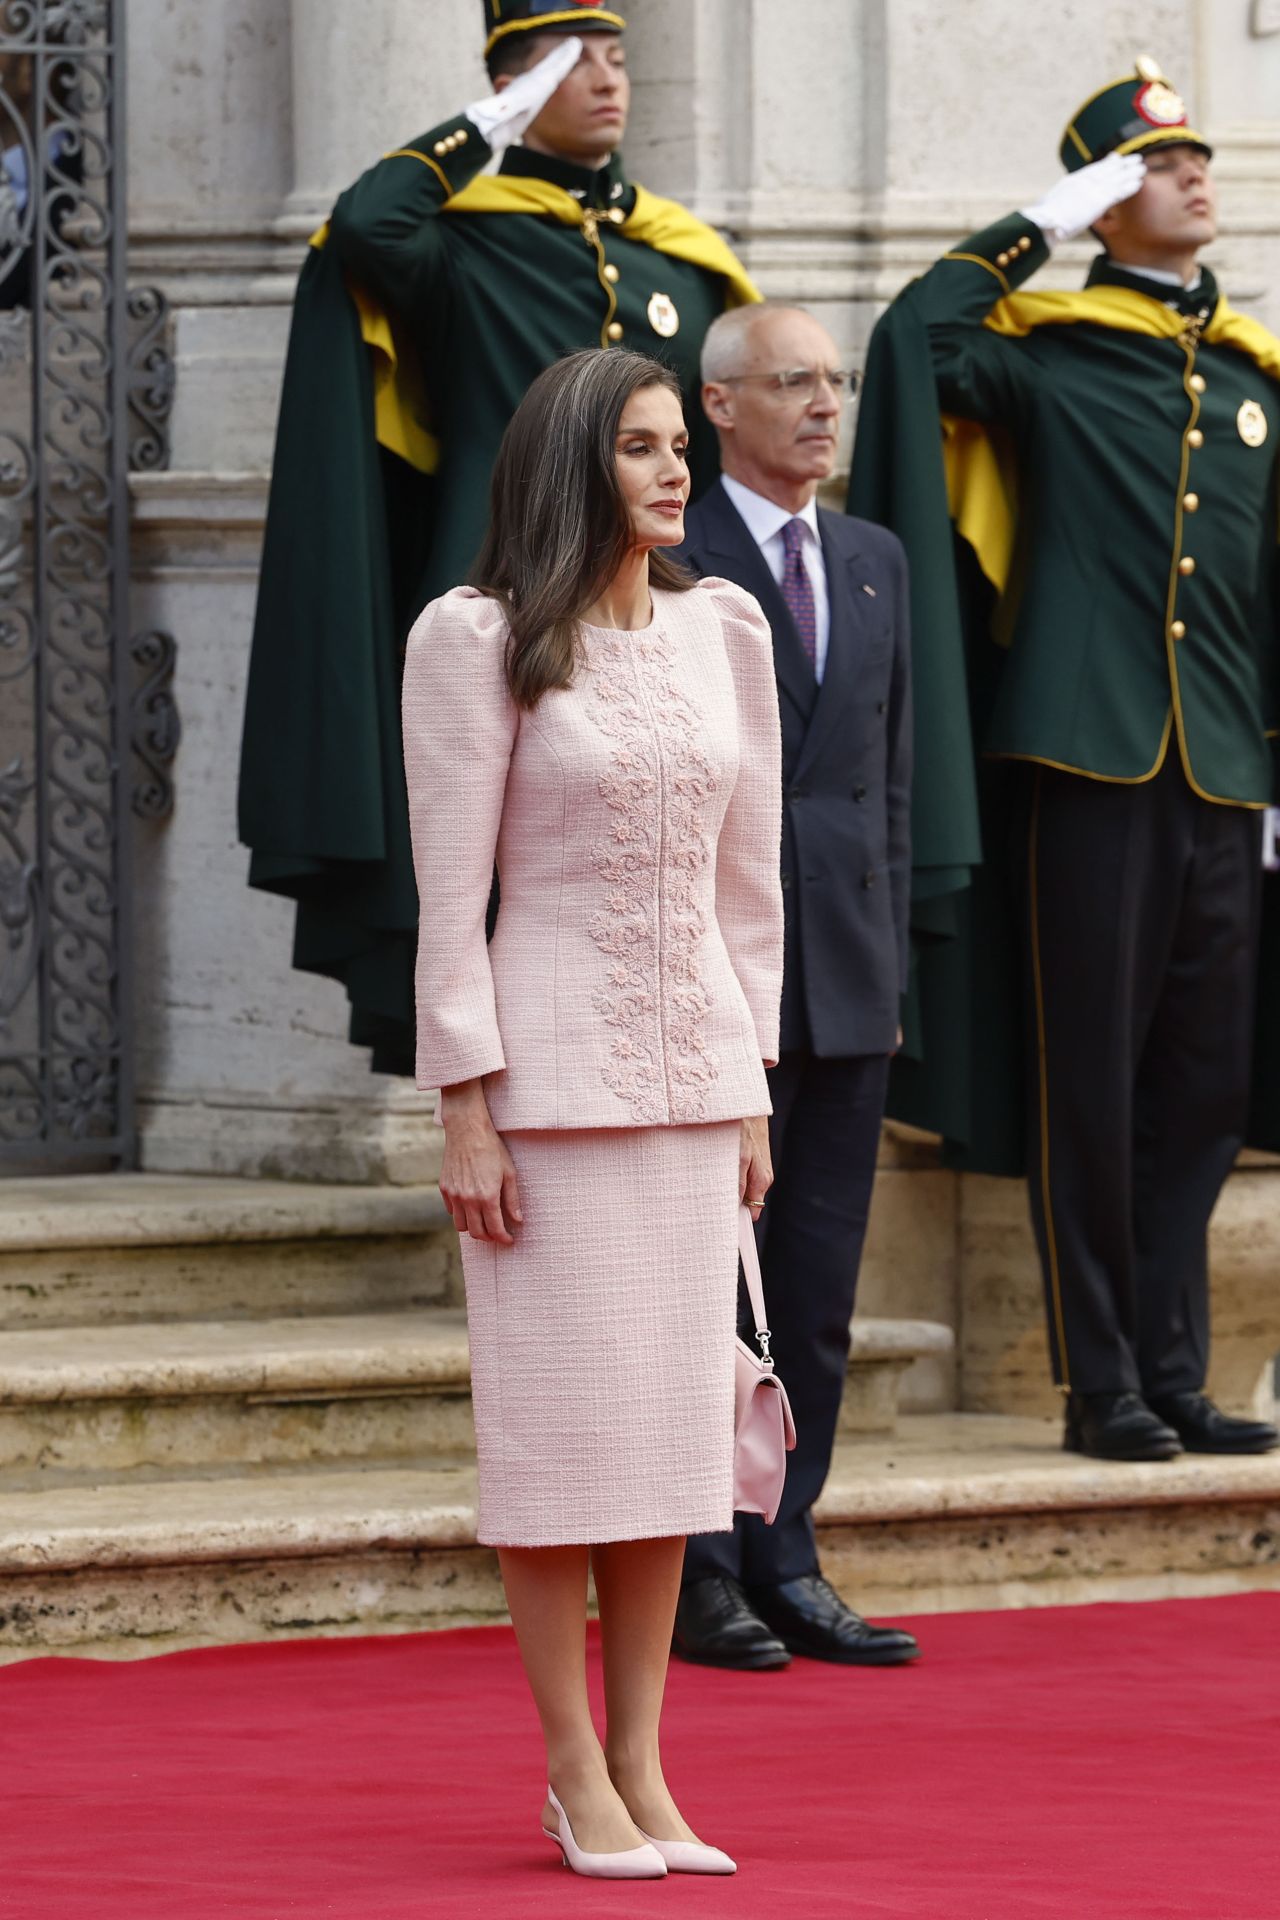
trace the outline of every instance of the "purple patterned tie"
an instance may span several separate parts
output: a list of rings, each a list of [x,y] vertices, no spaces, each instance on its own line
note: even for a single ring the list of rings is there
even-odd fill
[[[804,562],[803,551],[806,529],[805,523],[797,517],[791,519],[782,529],[785,557],[782,585],[783,598],[795,622],[806,657],[816,676],[817,636],[815,605],[812,585]]]

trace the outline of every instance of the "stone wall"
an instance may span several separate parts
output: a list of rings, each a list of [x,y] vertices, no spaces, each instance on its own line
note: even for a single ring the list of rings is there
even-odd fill
[[[405,1181],[431,1177],[437,1141],[424,1101],[409,1088],[373,1077],[347,1042],[341,992],[289,970],[290,909],[247,890],[234,824],[234,784],[257,555],[292,283],[306,240],[340,187],[364,165],[484,90],[477,0],[133,0],[131,26],[130,222],[134,281],[159,283],[171,299],[178,383],[171,472],[137,480],[136,625],[166,625],[179,641],[178,695],[185,726],[173,820],[142,833],[138,861],[143,1165],[155,1168]],[[1157,53],[1218,145],[1226,231],[1212,259],[1237,303],[1280,326],[1280,39],[1269,8],[1234,0],[1072,0],[1047,12],[1018,0],[980,0],[952,9],[918,0],[631,0],[635,117],[626,146],[632,173],[731,231],[766,293],[811,304],[856,364],[879,308],[958,235],[1035,195],[1056,176],[1059,130],[1077,101],[1148,48]],[[956,1318],[960,1287],[958,1187],[907,1159],[883,1180],[867,1288],[874,1304]],[[1088,253],[1074,248],[1053,264],[1053,276],[1074,281]],[[931,1253],[911,1239],[926,1192],[927,1181]]]

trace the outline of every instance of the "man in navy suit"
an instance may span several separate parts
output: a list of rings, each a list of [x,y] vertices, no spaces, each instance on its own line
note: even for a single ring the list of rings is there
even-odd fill
[[[827,330],[801,309],[768,305],[739,308],[712,322],[702,355],[703,405],[721,441],[722,478],[687,513],[682,558],[701,574],[729,578],[756,595],[771,623],[783,729],[784,795],[782,867],[786,933],[780,1060],[770,1074],[775,1182],[757,1226],[773,1352],[793,1406],[798,1436],[777,1521],[738,1515],[733,1532],[690,1539],[677,1621],[675,1650],[699,1662],[751,1670],[786,1666],[794,1653],[849,1664],[898,1665],[919,1653],[909,1633],[874,1627],[846,1606],[820,1574],[811,1512],[829,1469],[848,1354],[849,1328],[873,1182],[889,1062],[899,1040],[900,997],[906,987],[912,730],[906,562],[899,540],[877,526],[817,507],[815,493],[834,466],[842,405],[851,384]]]

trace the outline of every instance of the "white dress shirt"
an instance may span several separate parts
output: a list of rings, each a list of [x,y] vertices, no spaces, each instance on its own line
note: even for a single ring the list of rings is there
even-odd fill
[[[1184,282],[1181,276],[1174,271],[1147,266],[1136,266],[1113,259],[1110,264],[1125,272],[1144,277],[1187,293],[1194,293],[1200,286],[1203,276],[1201,270],[1197,269],[1194,278],[1188,282]]]
[[[729,476],[722,474],[722,484],[731,501],[757,543],[777,585],[782,586],[786,559],[783,530],[794,517],[801,521],[806,531],[801,555],[813,590],[815,617],[815,674],[819,685],[823,681],[830,637],[830,604],[824,558],[818,526],[816,501],[812,500],[795,515]]]

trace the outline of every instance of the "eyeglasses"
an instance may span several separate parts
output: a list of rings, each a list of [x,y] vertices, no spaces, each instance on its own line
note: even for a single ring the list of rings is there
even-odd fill
[[[722,385],[755,382],[767,384],[777,396],[810,402],[815,398],[820,381],[825,383],[838,398],[857,393],[860,379],[859,374],[840,369],[793,368],[773,372],[724,377]]]

